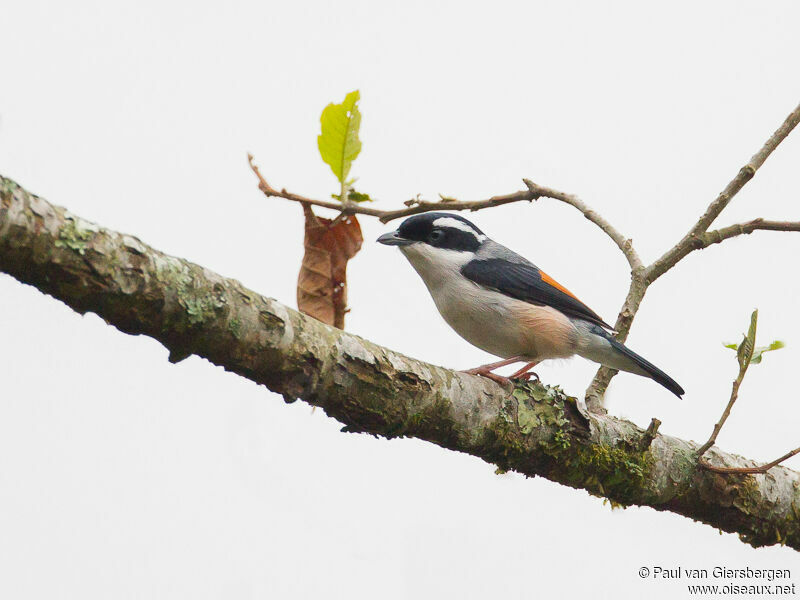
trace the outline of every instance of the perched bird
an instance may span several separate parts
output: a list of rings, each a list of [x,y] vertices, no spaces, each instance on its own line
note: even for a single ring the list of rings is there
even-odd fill
[[[523,257],[489,238],[475,225],[458,214],[432,212],[408,217],[397,230],[380,236],[377,241],[382,244],[398,247],[423,280],[443,318],[461,337],[479,348],[504,360],[475,368],[465,372],[487,377],[504,384],[509,380],[491,371],[518,362],[527,363],[510,378],[528,378],[527,372],[542,360],[577,355],[612,368],[651,378],[679,397],[685,392],[680,385],[662,371],[615,339],[610,333],[613,329],[568,290]]]

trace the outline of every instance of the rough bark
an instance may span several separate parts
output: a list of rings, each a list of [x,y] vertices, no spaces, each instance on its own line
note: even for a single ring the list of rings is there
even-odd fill
[[[417,361],[316,321],[189,261],[163,254],[131,236],[106,230],[28,193],[12,181],[0,176],[0,270],[62,301],[80,313],[95,312],[122,332],[152,336],[169,349],[172,362],[195,354],[281,394],[288,402],[301,398],[345,424],[345,430],[390,437],[411,436],[478,457],[503,469],[545,478],[601,496],[621,505],[643,505],[680,514],[736,534],[753,547],[781,543],[800,550],[800,474],[780,466],[763,475],[722,475],[698,468],[695,453],[699,444],[640,430],[633,423],[607,416],[580,412],[575,400],[556,387],[520,383],[512,392],[488,380]],[[754,462],[713,448],[706,456],[713,464],[734,467],[753,466]]]

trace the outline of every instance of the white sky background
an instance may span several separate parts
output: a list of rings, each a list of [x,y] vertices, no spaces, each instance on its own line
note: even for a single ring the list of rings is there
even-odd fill
[[[4,2],[0,19],[0,173],[75,213],[224,274],[291,306],[303,245],[300,207],[261,195],[244,156],[251,151],[271,184],[323,199],[338,188],[316,147],[320,111],[356,87],[361,90],[363,152],[351,172],[384,209],[420,193],[477,199],[521,189],[521,177],[579,195],[631,238],[648,263],[675,242],[800,100],[797,25],[800,9],[796,2],[671,2],[659,9],[641,2],[400,3],[346,2],[177,3],[41,2]],[[286,406],[279,396],[195,357],[170,366],[165,349],[149,338],[129,336],[0,275],[0,598],[536,598],[545,590],[550,597],[685,597],[684,583],[638,579],[639,566],[790,568],[800,584],[797,552],[779,547],[755,550],[729,535],[672,514],[637,508],[614,511],[599,498],[540,479],[495,475],[492,465],[415,440],[386,440],[338,432],[341,425],[300,402]],[[678,380],[688,392],[681,402],[651,381],[630,375],[616,377],[609,394],[610,411],[645,426],[656,415],[664,433],[704,441],[727,400],[737,362],[721,342],[738,340],[754,307],[760,308],[760,340],[786,339],[788,346],[751,369],[719,445],[752,458],[769,460],[800,444],[795,378],[800,354],[797,265],[800,235],[761,232],[694,254],[649,290],[629,344]],[[372,243],[388,227],[364,217],[365,247],[350,266],[350,331],[415,357],[458,369],[491,359],[449,331],[416,275],[398,252]],[[490,236],[526,255],[612,322],[627,291],[628,265],[610,241],[573,209],[546,199],[471,215]],[[800,132],[793,133],[725,212],[719,225],[761,217],[798,220]],[[536,369],[544,380],[581,395],[596,368],[576,358]]]

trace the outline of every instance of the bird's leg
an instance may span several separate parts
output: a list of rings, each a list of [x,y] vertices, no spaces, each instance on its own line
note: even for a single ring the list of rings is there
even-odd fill
[[[523,356],[515,356],[504,360],[484,365],[471,369],[463,371],[463,373],[482,376],[490,379],[502,385],[505,385],[511,383],[509,378],[493,373],[491,372],[495,369],[515,363],[523,360]]]
[[[541,361],[536,361],[534,362],[530,362],[513,374],[509,376],[509,379],[521,379],[524,381],[528,381],[531,377],[535,377],[538,382],[540,377],[535,373],[529,371]]]

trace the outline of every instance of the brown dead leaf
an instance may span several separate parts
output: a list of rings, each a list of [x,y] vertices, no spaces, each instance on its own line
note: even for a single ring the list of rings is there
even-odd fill
[[[305,252],[298,279],[297,292],[298,310],[327,324],[343,329],[347,303],[346,269],[348,260],[354,257],[360,249],[363,239],[359,223],[354,215],[341,216],[333,220],[316,216],[308,204],[302,204],[305,217],[305,237],[304,242]]]

